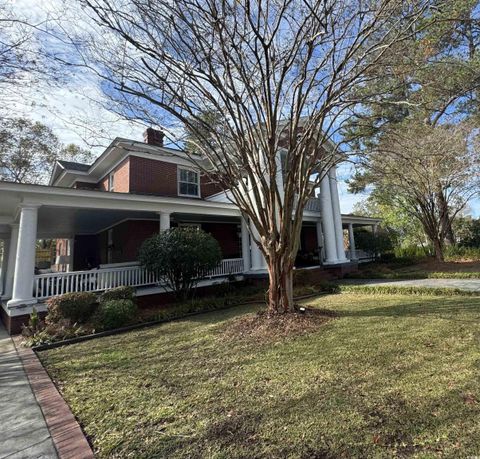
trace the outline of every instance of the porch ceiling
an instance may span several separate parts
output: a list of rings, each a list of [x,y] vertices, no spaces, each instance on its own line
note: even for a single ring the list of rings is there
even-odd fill
[[[68,237],[73,234],[93,234],[106,228],[115,223],[124,219],[135,218],[143,219],[148,218],[159,219],[159,212],[175,214],[189,214],[204,217],[208,215],[220,218],[241,217],[238,209],[230,203],[212,202],[199,199],[164,197],[123,193],[116,193],[45,186],[10,183],[0,181],[0,237],[7,237],[10,232],[9,223],[18,222],[18,211],[20,205],[33,205],[39,207],[38,238]]]
[[[151,212],[137,212],[116,210],[82,209],[51,207],[43,206],[39,208],[37,236],[40,239],[68,237],[78,234],[95,234],[104,230],[117,223],[127,219],[147,219],[158,220],[158,214]]]

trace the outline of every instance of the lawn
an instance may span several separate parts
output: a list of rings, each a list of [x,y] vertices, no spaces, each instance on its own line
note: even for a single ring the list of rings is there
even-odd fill
[[[310,300],[309,304],[336,310],[340,314],[311,333],[264,341],[247,337],[239,338],[232,331],[240,317],[255,312],[255,307],[246,307],[211,313],[146,329],[43,352],[40,357],[91,440],[99,457],[144,458],[316,458],[351,457],[462,457],[480,455],[480,297],[422,297],[399,295],[336,294]]]
[[[437,278],[480,279],[480,261],[439,262],[430,257],[410,263],[404,264],[399,264],[395,262],[379,262],[364,264],[359,264],[359,273],[353,273],[350,277],[365,278],[406,279],[425,278]]]

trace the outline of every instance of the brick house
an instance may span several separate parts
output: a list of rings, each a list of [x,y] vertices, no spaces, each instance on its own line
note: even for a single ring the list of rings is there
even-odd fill
[[[143,241],[159,231],[172,227],[189,225],[202,228],[218,240],[223,256],[222,264],[202,283],[206,285],[234,276],[266,276],[266,263],[257,245],[251,243],[248,226],[237,207],[229,201],[225,193],[196,170],[184,152],[163,146],[163,133],[148,128],[143,142],[117,137],[91,165],[61,161],[56,163],[48,186],[0,182],[0,235],[5,247],[1,266],[2,318],[7,324],[16,321],[30,313],[34,304],[38,311],[44,308],[43,301],[48,297],[72,291],[99,291],[121,285],[131,285],[137,288],[137,296],[158,292],[158,282],[137,263],[137,252]],[[356,267],[359,253],[354,247],[353,226],[369,225],[375,228],[379,220],[340,214],[336,177],[336,172],[333,168],[322,182],[318,196],[311,199],[304,212],[300,249],[297,261],[297,268],[320,266],[324,269],[336,269],[340,266]],[[35,246],[37,239],[57,239],[57,252],[52,269],[36,269]],[[350,250],[344,249],[344,230],[348,230]]]

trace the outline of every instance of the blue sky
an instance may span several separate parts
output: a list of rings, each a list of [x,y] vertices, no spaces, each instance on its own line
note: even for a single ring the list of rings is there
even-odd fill
[[[145,127],[124,120],[107,109],[108,104],[102,93],[100,82],[92,75],[84,71],[77,71],[61,84],[53,85],[46,81],[22,85],[9,99],[3,110],[7,107],[9,115],[25,116],[42,122],[50,126],[63,143],[74,143],[91,148],[99,154],[116,136],[142,140]],[[82,23],[76,20],[80,15],[76,8],[79,8],[78,2],[70,2],[66,10],[64,0],[15,0],[15,12],[38,22],[47,17],[61,14],[63,18],[70,19],[72,27],[82,27]],[[346,182],[353,170],[351,165],[345,164],[338,168],[339,190],[342,213],[350,213],[357,202],[365,198],[366,194],[354,195],[348,193]],[[470,203],[469,213],[476,217],[480,217],[480,198]],[[49,50],[61,53],[67,51],[60,43],[55,43],[49,38]]]

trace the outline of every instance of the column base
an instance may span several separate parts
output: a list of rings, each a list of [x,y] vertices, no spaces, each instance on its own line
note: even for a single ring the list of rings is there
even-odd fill
[[[35,304],[38,302],[35,298],[31,298],[29,299],[10,299],[7,303],[7,309],[18,308],[23,306],[27,306]]]
[[[346,264],[350,263],[352,260],[345,258],[343,259],[331,260],[327,261],[327,260],[323,262],[323,265],[329,266],[333,265],[337,265]]]

